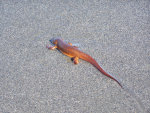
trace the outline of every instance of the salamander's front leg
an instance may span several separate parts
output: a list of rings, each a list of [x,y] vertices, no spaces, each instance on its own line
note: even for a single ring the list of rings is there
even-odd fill
[[[48,46],[48,45],[45,47],[51,50],[53,50],[57,48],[56,44],[55,46]]]
[[[73,64],[78,64],[79,62],[79,58],[77,57],[73,57],[71,60],[75,63]]]
[[[72,46],[72,43],[68,42],[68,44]]]
[[[73,46],[73,44],[69,42],[68,43],[69,45],[74,47],[77,48],[79,48],[77,46]]]

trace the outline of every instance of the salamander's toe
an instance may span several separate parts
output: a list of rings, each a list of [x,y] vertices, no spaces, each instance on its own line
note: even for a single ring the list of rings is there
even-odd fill
[[[80,62],[78,61],[74,61],[74,64],[78,64]]]
[[[56,46],[48,46],[48,45],[45,47],[51,50],[53,50],[58,47]]]
[[[75,63],[73,64],[78,64],[79,62],[79,58],[78,57],[74,57],[70,59]]]

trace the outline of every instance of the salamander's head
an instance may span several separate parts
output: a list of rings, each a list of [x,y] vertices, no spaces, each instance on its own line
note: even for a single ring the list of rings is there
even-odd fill
[[[57,45],[59,39],[60,40],[59,38],[52,38],[50,41],[52,44]]]

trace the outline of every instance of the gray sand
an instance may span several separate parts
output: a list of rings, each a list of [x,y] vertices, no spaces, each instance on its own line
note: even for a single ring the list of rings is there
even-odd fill
[[[49,2],[45,0],[35,0],[35,2],[31,2],[30,0],[12,0],[1,0],[0,3],[0,113],[143,113],[145,112],[150,113],[150,0],[87,0],[86,2],[81,0],[54,0]],[[117,83],[109,78],[103,75],[89,63],[81,60],[78,65],[74,65],[70,59],[56,50],[57,51],[51,51],[45,48],[49,41],[53,37],[61,37],[66,41],[74,44],[79,45],[79,49],[89,54],[109,73],[114,77],[121,82],[125,89],[121,89]]]

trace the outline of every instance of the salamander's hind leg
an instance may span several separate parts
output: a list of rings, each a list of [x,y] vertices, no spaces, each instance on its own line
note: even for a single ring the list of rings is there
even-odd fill
[[[75,63],[73,64],[78,64],[79,62],[79,58],[78,57],[74,57],[70,59]]]
[[[48,46],[48,45],[45,47],[51,50],[53,50],[57,48],[56,44],[55,46]]]

